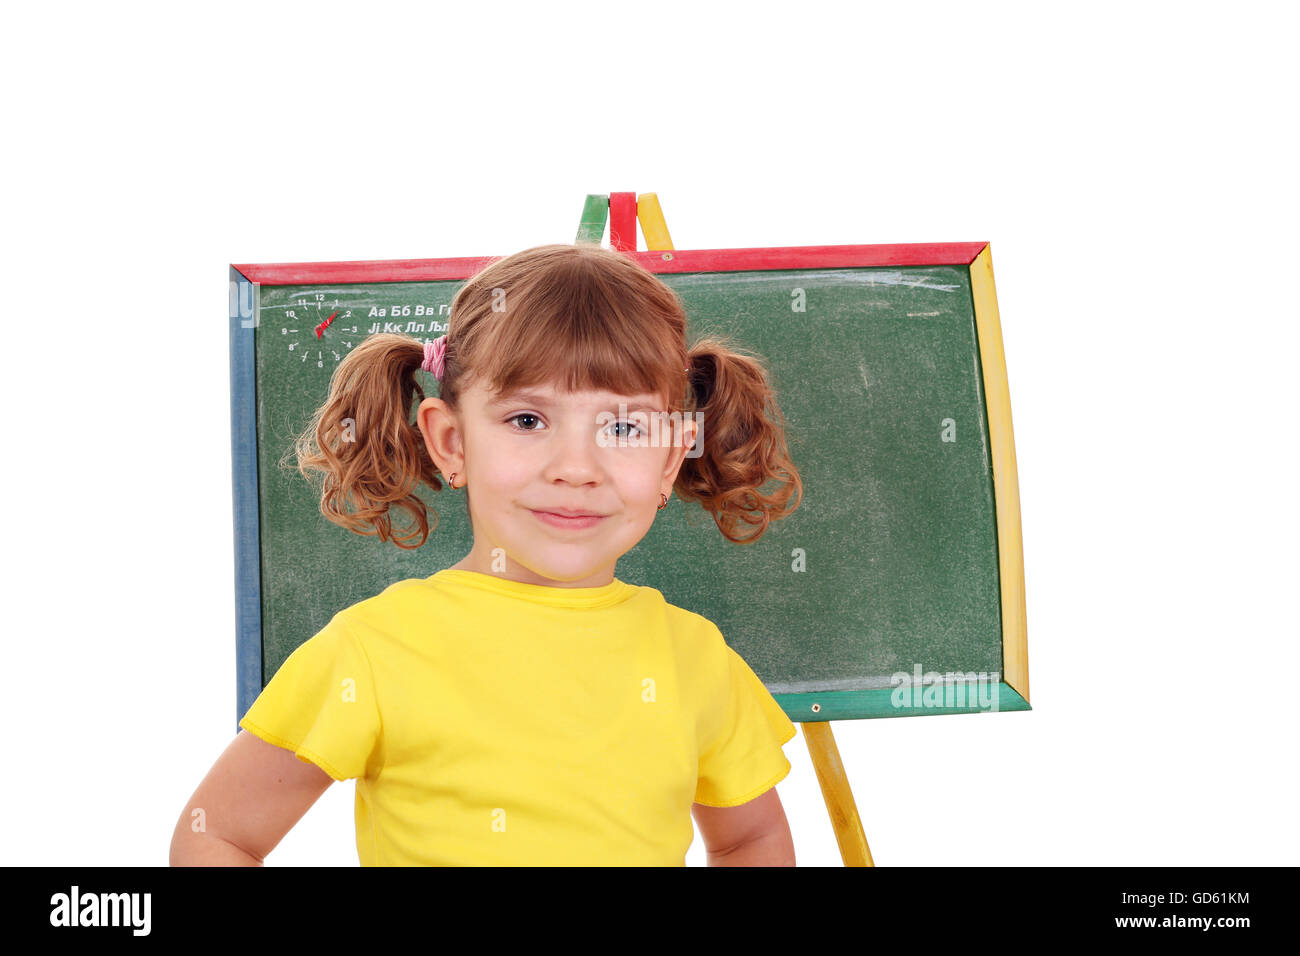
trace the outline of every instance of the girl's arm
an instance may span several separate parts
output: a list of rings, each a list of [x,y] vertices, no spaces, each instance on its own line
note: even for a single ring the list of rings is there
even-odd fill
[[[795,866],[794,849],[788,824],[776,788],[772,787],[757,798],[736,807],[718,808],[695,803],[691,809],[706,848],[708,866]]]
[[[300,760],[292,751],[269,744],[242,729],[205,777],[185,807],[174,829],[169,858],[170,866],[201,865],[258,866],[334,780],[316,765]]]

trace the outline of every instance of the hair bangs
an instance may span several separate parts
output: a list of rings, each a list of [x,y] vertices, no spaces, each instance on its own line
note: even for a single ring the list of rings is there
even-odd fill
[[[527,283],[505,292],[505,308],[485,336],[476,375],[497,396],[536,386],[552,386],[559,392],[604,391],[617,395],[652,394],[679,409],[688,381],[683,367],[687,357],[679,330],[655,317],[641,315],[626,305],[644,300],[632,297],[620,285],[594,275],[578,261],[562,281],[543,284]]]

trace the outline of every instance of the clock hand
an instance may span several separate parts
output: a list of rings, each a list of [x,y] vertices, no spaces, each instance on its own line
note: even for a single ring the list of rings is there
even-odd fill
[[[338,314],[337,310],[324,321],[315,327],[315,334],[318,339],[322,338],[325,331],[333,321]]]

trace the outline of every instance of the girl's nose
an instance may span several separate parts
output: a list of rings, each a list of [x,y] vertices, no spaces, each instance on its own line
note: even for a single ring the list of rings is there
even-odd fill
[[[548,481],[562,480],[574,484],[584,484],[596,479],[600,472],[598,453],[600,449],[597,440],[598,426],[594,420],[590,422],[578,422],[557,430],[551,442],[544,477]]]

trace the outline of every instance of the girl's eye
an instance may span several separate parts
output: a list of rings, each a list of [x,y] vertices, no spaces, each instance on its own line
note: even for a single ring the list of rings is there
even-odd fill
[[[512,423],[519,419],[531,419],[540,422],[539,417],[530,413],[521,413],[506,420],[511,423]],[[516,430],[523,431],[527,431],[538,430],[535,428],[525,428],[517,426],[514,426]]]
[[[636,430],[636,437],[639,437],[644,434],[643,430],[638,423],[627,421],[629,422],[623,422],[615,423],[616,426],[620,425],[624,425]],[[631,433],[628,433],[623,436],[629,438],[633,437]]]

